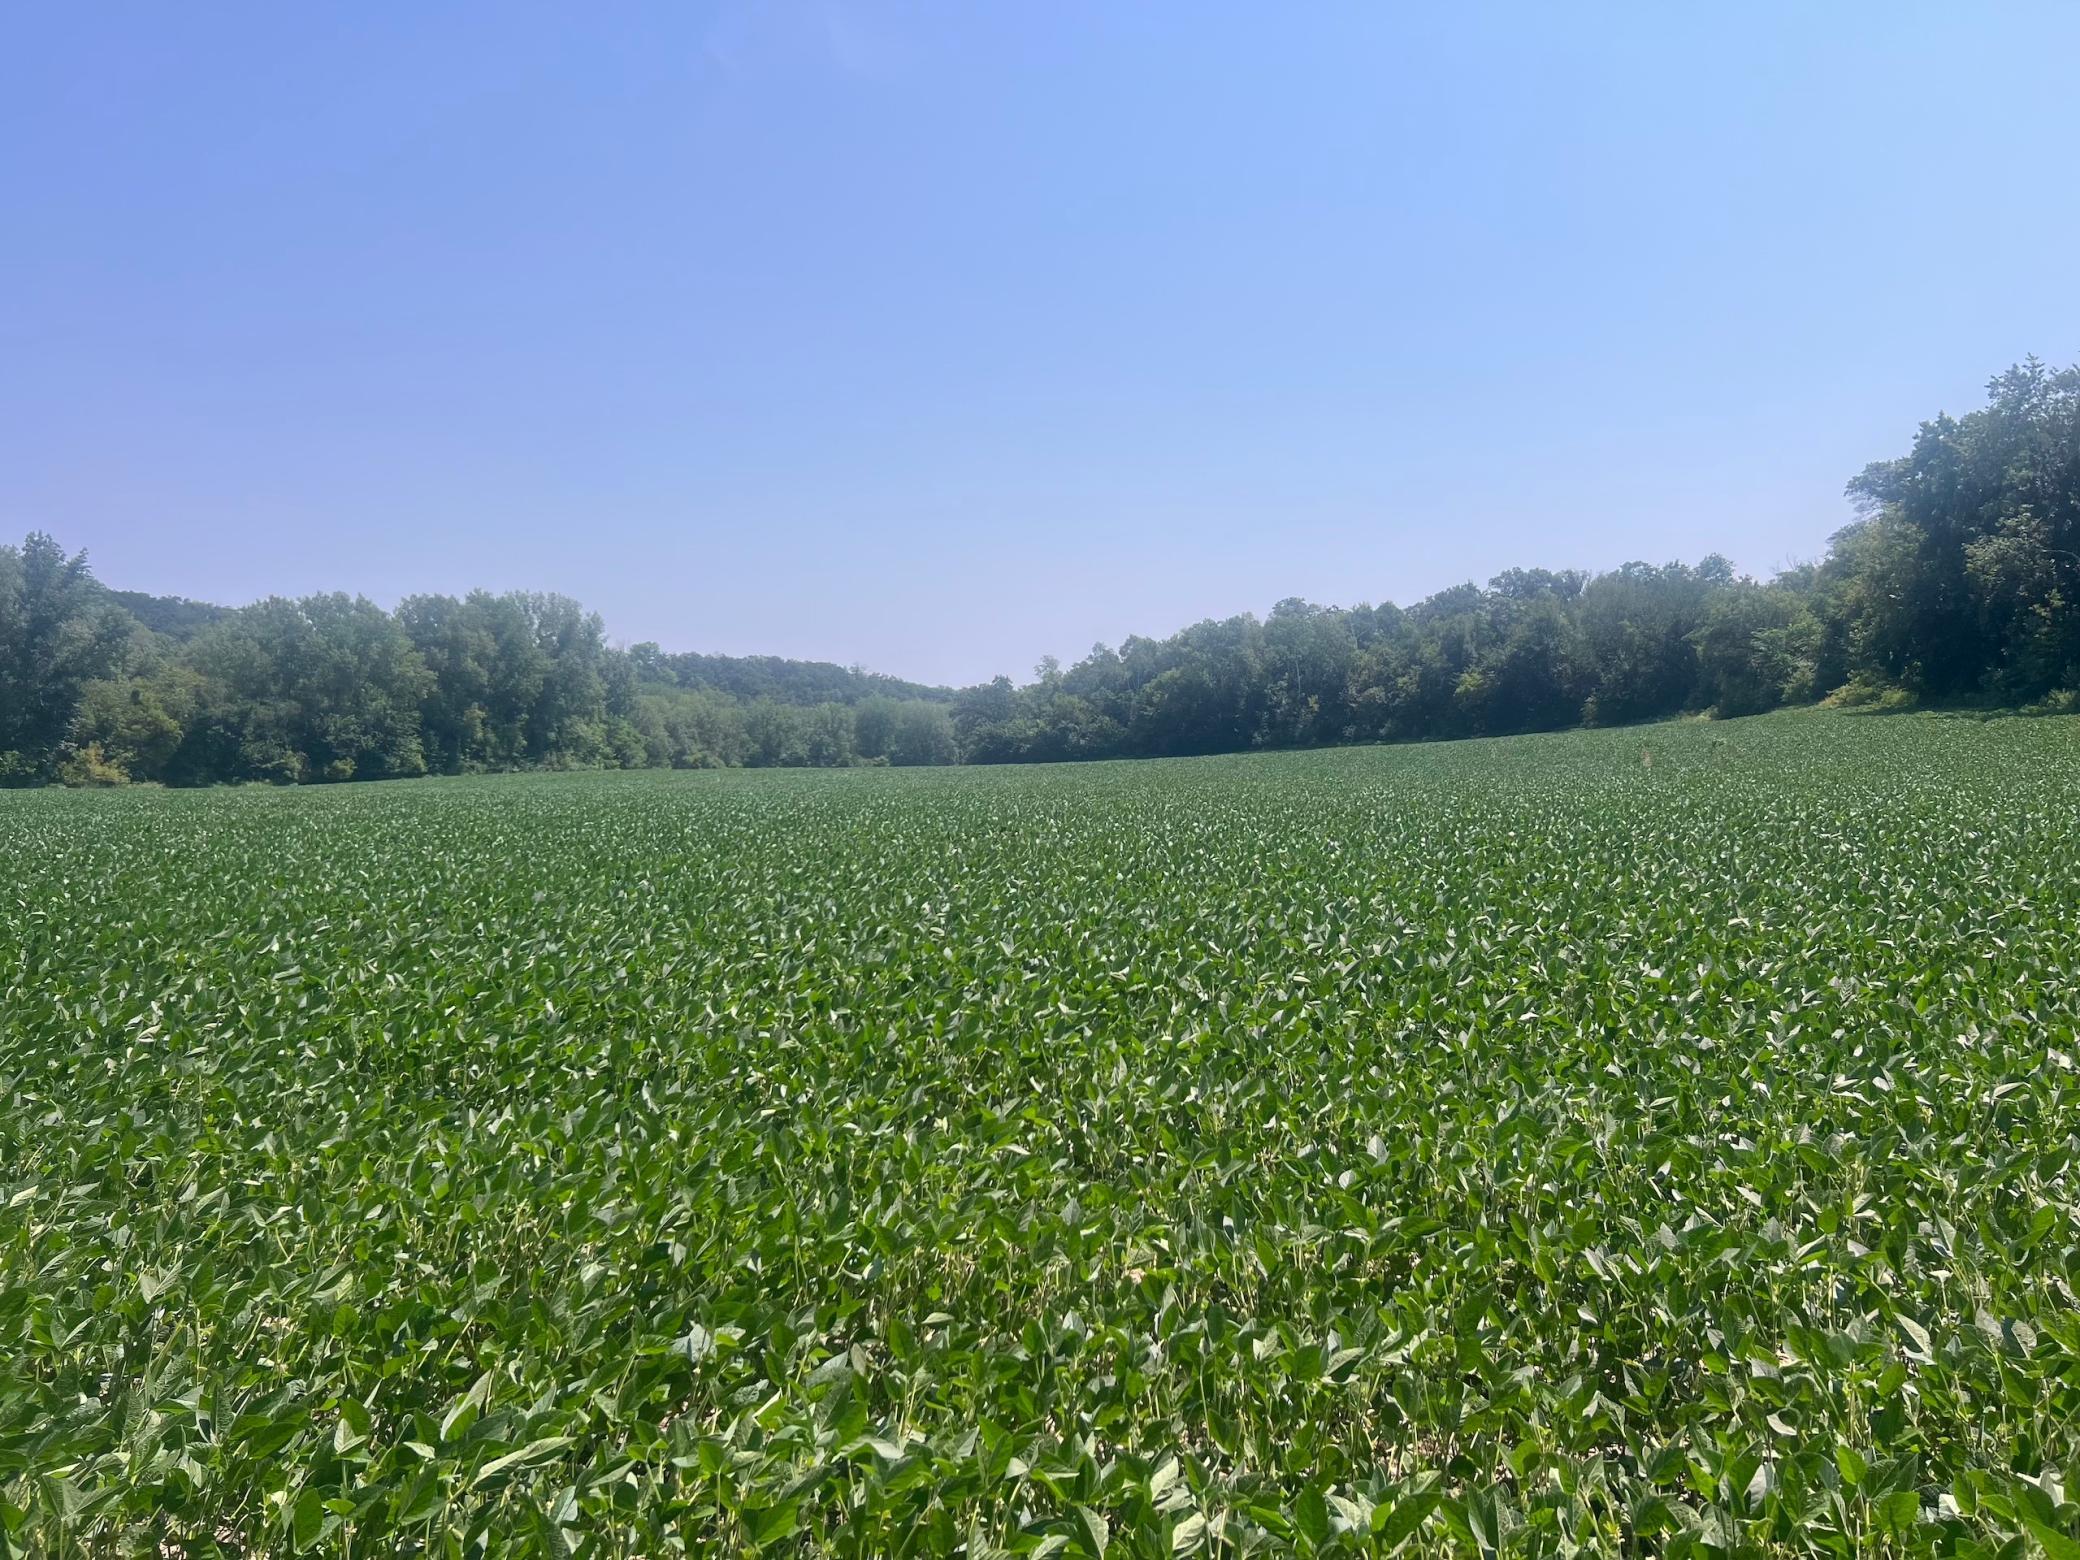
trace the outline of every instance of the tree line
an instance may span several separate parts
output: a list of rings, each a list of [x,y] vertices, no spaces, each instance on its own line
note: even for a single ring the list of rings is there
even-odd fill
[[[416,595],[389,612],[362,598],[333,593],[231,609],[103,588],[86,563],[40,532],[0,551],[0,783],[327,781],[530,768],[911,765],[1173,755],[1508,733],[1644,721],[1700,710],[1731,717],[1807,701],[1974,700],[2070,709],[2080,688],[2080,367],[2055,372],[2033,359],[1993,379],[1983,409],[1924,423],[1905,456],[1870,465],[1848,485],[1860,517],[1833,537],[1824,560],[1756,581],[1714,554],[1695,565],[1633,563],[1603,574],[1519,568],[1412,604],[1328,608],[1289,598],[1262,620],[1248,614],[1094,650],[1066,670],[1049,657],[1023,686],[1005,677],[957,692],[822,663],[614,648],[598,616],[559,594]]]
[[[411,596],[393,612],[343,593],[265,600],[237,610],[102,589],[81,554],[69,556],[47,535],[33,534],[18,548],[0,548],[0,782],[114,784],[137,779],[179,785],[256,780],[294,783],[523,769],[950,763],[957,755],[947,696],[919,697],[915,686],[819,663],[751,661],[718,667],[726,658],[664,655],[655,645],[609,646],[599,617],[563,595],[522,592]],[[732,677],[757,691],[748,699],[728,691]]]

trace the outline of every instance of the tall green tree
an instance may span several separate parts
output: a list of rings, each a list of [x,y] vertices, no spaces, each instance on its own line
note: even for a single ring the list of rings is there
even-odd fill
[[[1871,681],[1892,682],[1939,697],[1984,693],[2015,696],[2080,682],[2080,366],[2055,372],[2033,358],[1990,381],[1988,405],[1961,418],[1944,415],[1922,424],[1907,455],[1869,465],[1848,487],[1868,517],[1838,548],[1860,582],[1852,603],[1857,672]]]
[[[273,597],[244,609],[196,638],[186,657],[205,682],[194,726],[174,764],[194,777],[268,779],[287,782],[411,776],[425,772],[420,706],[433,681],[412,641],[396,619],[366,599],[334,593],[295,600]]]
[[[0,783],[33,783],[51,777],[88,686],[119,668],[135,626],[93,577],[84,551],[69,556],[47,533],[34,532],[18,547],[0,545]]]

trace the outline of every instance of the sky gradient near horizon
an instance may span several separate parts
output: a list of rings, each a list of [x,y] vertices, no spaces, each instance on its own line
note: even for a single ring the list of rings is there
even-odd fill
[[[600,611],[616,641],[835,660],[928,681],[967,682],[1280,599],[1404,601],[1514,565],[1594,567],[1722,552],[1753,574],[1822,553],[1857,468],[1905,449],[1920,418],[1976,406],[1985,379],[2024,355],[2080,360],[2080,118],[2071,108],[2080,6],[1280,6],[1173,1],[1006,4],[724,3],[15,6],[0,22],[0,536],[46,528],[114,585],[238,604],[271,593],[558,589]]]

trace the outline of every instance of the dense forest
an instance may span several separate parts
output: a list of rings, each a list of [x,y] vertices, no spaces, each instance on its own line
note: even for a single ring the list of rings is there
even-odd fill
[[[1049,658],[1023,687],[1006,678],[955,692],[821,663],[613,648],[600,618],[562,595],[527,593],[413,596],[389,612],[360,597],[273,598],[237,609],[108,589],[47,534],[0,549],[0,784],[336,780],[527,768],[973,763],[1206,753],[1359,741],[1424,739],[1636,722],[1701,710],[1731,717],[1798,702],[1961,701],[2071,708],[2080,689],[2080,367],[2056,372],[2033,360],[1993,379],[1982,410],[1924,423],[1906,456],[1870,465],[1848,485],[1861,517],[1834,536],[1824,560],[1758,582],[1715,555],[1696,565],[1632,563],[1605,574],[1521,568],[1402,607],[1279,602],[1264,621],[1247,615],[1094,650],[1066,670]]]

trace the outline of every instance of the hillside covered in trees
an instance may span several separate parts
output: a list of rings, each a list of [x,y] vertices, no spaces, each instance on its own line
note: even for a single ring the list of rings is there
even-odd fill
[[[1263,621],[1250,614],[1102,647],[1066,669],[1049,658],[1023,687],[1006,678],[956,692],[821,663],[613,648],[598,617],[562,595],[519,593],[408,597],[394,612],[345,594],[266,600],[238,610],[103,588],[79,556],[40,532],[0,551],[0,783],[327,781],[525,768],[978,763],[1206,753],[1362,741],[1402,741],[1644,721],[1696,710],[1732,716],[1828,697],[1847,703],[1914,698],[2071,706],[2080,687],[2080,367],[2056,372],[2033,360],[1994,379],[1982,410],[1924,423],[1907,455],[1870,465],[1848,485],[1862,517],[1835,535],[1823,561],[1758,582],[1719,558],[1608,571],[1517,569],[1412,604],[1335,608],[1282,600]]]

